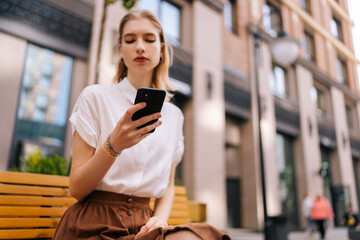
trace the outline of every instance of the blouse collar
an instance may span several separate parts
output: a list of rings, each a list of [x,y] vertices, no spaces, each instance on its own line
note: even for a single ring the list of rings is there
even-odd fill
[[[134,103],[137,92],[136,88],[130,83],[126,77],[118,84],[118,86],[123,93],[128,99],[131,103]]]

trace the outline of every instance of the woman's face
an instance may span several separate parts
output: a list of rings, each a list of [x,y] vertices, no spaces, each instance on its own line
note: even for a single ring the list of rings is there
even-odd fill
[[[126,23],[124,27],[122,39],[122,43],[119,48],[120,57],[122,57],[129,71],[135,71],[138,73],[145,73],[151,71],[159,64],[161,54],[161,45],[159,37],[159,31],[151,22],[151,21],[145,18],[141,18],[139,19],[131,20]]]

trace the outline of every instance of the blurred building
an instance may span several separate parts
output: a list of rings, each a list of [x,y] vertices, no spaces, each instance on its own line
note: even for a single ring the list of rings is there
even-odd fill
[[[254,67],[258,63],[262,114],[261,124],[263,144],[268,215],[288,214],[288,227],[295,229],[302,227],[301,202],[305,192],[313,196],[321,192],[330,199],[336,214],[335,224],[339,224],[348,202],[359,210],[360,188],[360,98],[356,68],[358,61],[355,57],[351,33],[352,22],[349,18],[347,0],[228,0],[139,0],[136,8],[149,9],[157,14],[162,22],[168,39],[174,49],[174,63],[170,70],[171,81],[178,90],[173,101],[185,112],[185,155],[177,173],[178,180],[187,187],[190,198],[206,203],[208,222],[220,228],[227,227],[261,229],[263,222],[263,210],[260,175],[258,117]],[[0,56],[1,136],[0,147],[2,154],[0,166],[3,170],[18,164],[18,157],[35,145],[48,153],[56,152],[69,157],[71,153],[71,132],[66,120],[78,95],[85,86],[96,83],[107,84],[112,83],[117,58],[116,43],[119,20],[126,12],[118,1],[107,8],[100,54],[98,50],[103,9],[103,1],[38,0],[22,1],[1,0],[0,5]],[[270,46],[282,27],[302,44],[299,57],[293,65],[285,67],[271,58]],[[254,56],[254,33],[260,34],[262,40],[259,56]]]

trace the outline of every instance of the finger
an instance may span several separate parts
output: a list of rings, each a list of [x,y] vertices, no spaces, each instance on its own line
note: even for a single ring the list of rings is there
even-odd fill
[[[135,236],[135,238],[141,237],[143,235],[147,232],[147,228],[145,227],[147,225],[145,225],[143,226],[142,226],[140,230]]]
[[[155,114],[148,115],[141,118],[135,121],[134,122],[134,126],[137,127],[141,126],[153,120],[159,119],[161,117],[161,113],[153,113]]]
[[[161,122],[163,121],[160,120],[156,121],[156,122],[152,124],[137,130],[134,134],[138,137],[142,137],[145,136],[145,137],[150,134],[149,132],[154,129],[158,127],[163,123]]]
[[[146,103],[145,102],[141,102],[141,103],[136,104],[133,106],[129,108],[128,109],[125,113],[124,115],[124,119],[128,120],[132,120],[131,119],[134,113],[146,107]]]
[[[140,230],[136,235],[136,237],[140,237],[146,233],[152,226],[155,222],[154,223],[154,219],[150,218],[148,222],[143,226],[142,226]]]

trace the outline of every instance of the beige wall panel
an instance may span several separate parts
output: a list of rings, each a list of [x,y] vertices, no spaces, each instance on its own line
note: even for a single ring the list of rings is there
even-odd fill
[[[269,79],[272,73],[272,62],[270,49],[267,44],[262,44],[258,60],[259,64],[259,79],[261,102],[261,113],[262,117],[261,122],[261,127],[263,151],[265,174],[267,201],[267,208],[269,216],[280,214],[281,210],[279,191],[279,180],[276,155],[276,130],[275,107],[274,98],[269,83]]]
[[[318,174],[321,165],[321,161],[319,144],[318,127],[317,129],[316,105],[310,95],[313,84],[313,80],[312,73],[300,65],[296,65],[296,72],[298,96],[300,123],[300,133],[295,147],[297,152],[295,161],[297,181],[298,193],[297,195],[299,204],[300,202],[301,204],[303,195],[308,192],[313,197],[318,193],[319,189],[322,189],[323,183],[321,178]]]
[[[336,68],[337,56],[338,56],[335,48],[327,41],[326,42],[326,50],[325,48],[327,59],[326,58],[327,66],[327,70],[326,72],[331,78],[336,79],[337,79],[337,66]]]
[[[360,132],[360,102],[357,102],[355,106],[356,116],[356,121],[358,122],[355,122],[356,127],[357,125],[358,131],[357,133],[359,134]],[[360,199],[357,200],[360,201]],[[360,183],[356,183],[359,184],[360,184]]]
[[[68,119],[67,117],[68,120],[71,114],[75,103],[82,90],[88,85],[88,67],[87,63],[81,60],[79,60],[75,59],[73,64],[72,79],[71,87],[70,92],[69,106],[68,113]],[[71,125],[69,121],[67,121],[67,125],[65,139],[65,147],[64,156],[69,160],[72,154],[72,132]]]
[[[242,212],[241,219],[241,223],[243,228],[257,229],[261,231],[264,219],[263,216],[263,212],[262,197],[261,186],[260,169],[258,145],[258,128],[256,111],[252,111],[252,115],[251,118],[255,120],[249,119],[245,124],[241,125],[241,136],[242,140],[240,157],[242,160],[241,169],[242,167],[241,196],[241,208]],[[253,96],[252,101],[252,109],[257,109],[256,104],[256,100]]]
[[[252,109],[250,119],[241,126],[241,137],[243,140],[241,144],[241,159],[243,159],[241,166],[243,170],[243,180],[241,183],[241,205],[242,212],[241,221],[243,228],[252,228],[260,230],[263,229],[264,218],[263,209],[263,204],[261,180],[259,153],[259,137],[258,126],[259,122],[258,119],[256,90],[254,64],[254,54],[253,56],[254,47],[253,38],[249,36],[248,41],[250,43],[249,48],[250,57],[249,60],[251,64],[251,108]]]
[[[114,46],[114,42],[117,38],[113,36],[118,33],[118,29],[121,18],[128,12],[122,7],[122,1],[117,1],[116,3],[108,6],[107,12],[107,16],[104,27],[104,32],[102,44],[102,48],[100,60],[100,68],[99,83],[103,83],[108,84],[112,83],[116,72],[116,62],[118,58],[117,51],[113,53]]]
[[[0,119],[1,133],[1,137],[0,150],[1,154],[0,163],[0,170],[7,170],[10,154],[12,139],[16,118],[17,105],[19,89],[21,85],[22,74],[26,53],[27,42],[25,40],[17,38],[7,34],[0,32],[0,75],[1,73],[0,82],[0,93],[1,99],[0,103],[1,115]]]
[[[94,84],[96,76],[97,68],[97,56],[98,48],[100,33],[100,28],[103,11],[104,0],[94,0],[94,6],[93,21],[91,34],[88,58],[89,66],[88,84]]]
[[[318,68],[324,72],[328,72],[328,67],[329,61],[328,56],[326,52],[326,47],[325,40],[321,35],[314,32],[315,50],[316,66],[317,64]]]
[[[222,17],[216,12],[199,1],[193,2],[193,16],[194,40],[193,85],[194,127],[193,137],[194,135],[194,184],[193,195],[196,200],[207,203],[207,212],[208,222],[220,228],[226,227],[226,203],[224,139],[225,115],[223,88],[222,59]],[[212,77],[212,98],[208,100],[207,93],[207,75],[209,72]]]
[[[334,117],[335,129],[336,133],[337,151],[336,151],[339,167],[338,172],[339,170],[341,184],[350,188],[351,199],[349,200],[353,203],[357,203],[357,198],[355,185],[353,168],[351,151],[347,123],[345,109],[345,105],[344,96],[342,92],[334,87],[330,87],[331,95],[333,106]],[[356,209],[358,204],[353,204]]]
[[[224,63],[244,73],[249,74],[249,62],[248,60],[249,58],[247,49],[248,43],[244,40],[248,38],[238,38],[237,36],[227,32],[224,33],[223,55]]]

